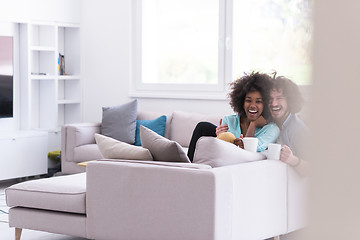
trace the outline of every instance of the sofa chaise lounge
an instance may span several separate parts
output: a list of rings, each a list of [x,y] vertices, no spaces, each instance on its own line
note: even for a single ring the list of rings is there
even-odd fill
[[[94,134],[100,132],[100,124],[72,124],[62,127],[62,162],[63,170],[67,175],[45,179],[34,180],[17,184],[6,189],[7,204],[11,207],[9,211],[9,225],[16,228],[16,237],[20,239],[21,229],[30,229],[76,236],[92,239],[157,240],[184,240],[264,239],[288,233],[304,227],[302,199],[305,181],[297,175],[294,170],[277,160],[266,160],[214,168],[204,164],[107,159],[103,159],[95,143]],[[196,114],[183,112],[174,112],[168,116],[165,136],[187,147],[192,132],[197,122],[204,121],[218,122],[221,116]],[[156,113],[139,112],[138,119],[152,119],[160,115]],[[95,160],[88,163],[87,167],[78,167],[77,162]]]

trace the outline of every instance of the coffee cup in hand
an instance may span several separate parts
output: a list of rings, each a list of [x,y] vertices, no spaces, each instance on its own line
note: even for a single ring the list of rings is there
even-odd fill
[[[246,137],[242,139],[244,145],[244,149],[251,152],[256,152],[257,150],[258,142],[258,138],[252,137]]]
[[[279,144],[269,144],[268,147],[268,154],[267,159],[278,160],[280,159],[281,145]]]

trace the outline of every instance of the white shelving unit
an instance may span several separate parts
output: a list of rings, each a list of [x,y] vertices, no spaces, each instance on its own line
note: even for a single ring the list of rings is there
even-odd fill
[[[48,166],[47,152],[54,150],[60,150],[61,136],[60,128],[62,124],[81,121],[81,98],[80,51],[80,25],[82,0],[26,0],[22,1],[9,1],[1,5],[0,24],[0,33],[5,36],[13,36],[14,44],[13,54],[14,78],[14,118],[1,119],[0,134],[0,180],[46,174]],[[58,67],[58,53],[65,55],[65,70],[67,75],[59,76]],[[38,75],[42,72],[46,75]]]
[[[80,27],[76,24],[64,24],[48,22],[29,22],[20,25],[20,50],[23,55],[20,62],[21,68],[21,86],[22,106],[28,106],[22,108],[21,129],[43,130],[49,132],[49,145],[53,146],[53,150],[60,149],[60,143],[61,137],[59,133],[63,124],[81,122],[81,86],[80,63]],[[64,55],[65,63],[65,74],[60,75],[59,62],[59,54]]]

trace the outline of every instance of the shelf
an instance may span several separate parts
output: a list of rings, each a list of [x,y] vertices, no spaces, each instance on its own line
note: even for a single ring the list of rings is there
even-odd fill
[[[58,100],[58,103],[59,105],[64,104],[79,104],[82,102],[79,100]]]
[[[57,50],[53,47],[43,46],[31,46],[30,49],[32,51],[47,51],[54,52]]]
[[[80,76],[78,75],[41,75],[31,74],[30,77],[31,80],[54,80],[56,79],[61,80],[68,81],[75,80],[73,81],[80,80]]]
[[[78,80],[80,79],[80,75],[59,75],[58,78],[60,80]]]
[[[30,75],[30,79],[33,80],[55,80],[56,78],[56,76],[54,75],[32,75],[34,74]]]

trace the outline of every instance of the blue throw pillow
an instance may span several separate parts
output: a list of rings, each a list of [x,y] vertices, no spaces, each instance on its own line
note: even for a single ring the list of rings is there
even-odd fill
[[[136,123],[135,146],[141,146],[140,133],[140,125],[144,126],[150,129],[158,134],[162,136],[164,136],[165,132],[166,124],[167,117],[164,115],[152,120],[137,120]]]

